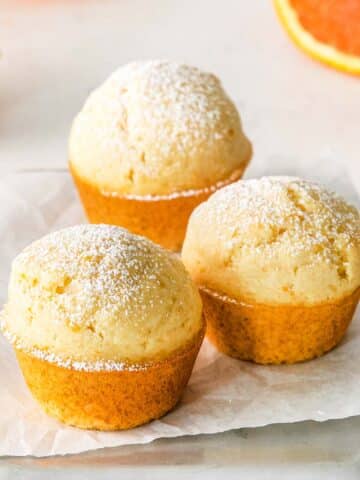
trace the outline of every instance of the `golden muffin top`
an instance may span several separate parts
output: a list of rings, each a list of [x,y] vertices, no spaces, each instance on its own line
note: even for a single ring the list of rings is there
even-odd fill
[[[337,195],[318,184],[292,177],[262,177],[264,178],[240,181],[218,191],[196,209],[191,216],[183,248],[182,257],[187,269],[197,283],[238,300],[268,304],[313,304],[335,300],[351,293],[360,286],[360,220],[359,211]]]
[[[90,95],[82,109],[73,122],[69,144],[69,157],[71,166],[83,180],[96,186],[106,194],[163,195],[208,187],[225,180],[236,170],[245,167],[251,156],[251,146],[244,134],[236,107],[226,94],[218,78],[197,68],[167,61],[146,61],[131,63],[121,67]]]
[[[13,262],[9,285],[8,300],[2,315],[2,327],[5,333],[17,347],[51,361],[80,368],[105,368],[116,368],[116,362],[145,362],[164,358],[191,341],[202,327],[201,312],[201,302],[197,291],[181,262],[176,256],[142,237],[131,234],[122,228],[104,225],[79,225],[50,234],[28,246]]]

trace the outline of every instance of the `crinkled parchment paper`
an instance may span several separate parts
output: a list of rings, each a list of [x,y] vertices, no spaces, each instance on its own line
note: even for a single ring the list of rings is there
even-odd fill
[[[281,422],[293,422],[310,419],[321,421],[360,414],[360,314],[359,310],[345,339],[338,348],[321,358],[302,364],[291,366],[259,366],[229,358],[216,352],[205,340],[188,387],[181,402],[175,410],[162,419],[129,431],[111,433],[84,431],[62,425],[44,414],[28,392],[11,349],[4,338],[0,335],[0,455],[29,455],[42,456],[80,452],[103,447],[148,442],[161,437],[172,437],[191,434],[212,433],[243,427],[252,427]],[[11,259],[28,243],[50,231],[66,226],[85,221],[68,173],[53,173],[23,173],[9,176],[0,180],[0,301],[4,303]],[[327,183],[355,202],[356,194],[345,174],[330,168],[327,164]]]

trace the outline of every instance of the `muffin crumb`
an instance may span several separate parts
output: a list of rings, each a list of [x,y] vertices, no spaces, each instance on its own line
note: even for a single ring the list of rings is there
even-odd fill
[[[79,225],[50,234],[30,245],[14,260],[9,285],[9,297],[2,316],[2,328],[11,341],[19,348],[42,358],[52,359],[58,363],[70,363],[84,369],[94,362],[95,368],[121,368],[122,364],[156,360],[165,357],[191,340],[201,327],[201,302],[198,294],[183,266],[176,256],[140,236],[136,236],[121,228],[107,225]]]
[[[211,287],[240,299],[269,303],[314,303],[332,300],[354,291],[360,285],[360,219],[358,210],[344,201],[341,197],[318,184],[292,177],[265,177],[236,182],[216,193],[194,211],[191,217],[183,250],[183,259],[198,283]],[[212,233],[204,236],[204,232]]]
[[[236,108],[225,92],[217,77],[195,67],[162,60],[135,62],[123,66],[111,75],[108,80],[91,94],[73,123],[69,145],[69,157],[72,168],[83,180],[94,184],[102,191],[108,194],[163,195],[189,190],[206,188],[225,180],[237,169],[244,169],[251,157],[251,145],[243,133],[240,118]]]

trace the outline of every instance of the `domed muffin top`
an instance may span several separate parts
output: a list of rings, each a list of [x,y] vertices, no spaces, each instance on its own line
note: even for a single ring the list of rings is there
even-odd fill
[[[64,362],[107,363],[111,366],[115,362],[145,362],[160,359],[187,345],[201,329],[201,302],[197,291],[179,259],[174,255],[159,247],[142,237],[131,234],[122,228],[104,225],[79,225],[50,234],[30,245],[14,260],[9,285],[8,301],[3,313],[2,328],[18,347],[35,354],[41,353],[49,360]]]
[[[291,177],[265,177],[237,182],[217,192],[195,210],[190,219],[182,255],[183,261],[197,283],[239,300],[269,304],[313,304],[335,300],[351,293],[360,286],[360,220],[359,211],[337,195],[315,183]]]
[[[242,132],[241,122],[236,107],[225,93],[219,80],[213,75],[202,71],[197,68],[167,61],[146,61],[131,63],[121,67],[102,85],[90,95],[82,109],[73,122],[69,145],[69,156],[71,167],[83,180],[96,186],[106,194],[163,195],[208,187],[225,180],[238,169],[245,167],[251,156],[251,145]]]

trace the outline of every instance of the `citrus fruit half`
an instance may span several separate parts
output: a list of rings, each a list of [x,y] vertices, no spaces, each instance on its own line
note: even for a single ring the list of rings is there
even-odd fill
[[[273,0],[279,17],[287,32],[297,45],[314,58],[337,69],[354,74],[360,75],[360,0]]]

